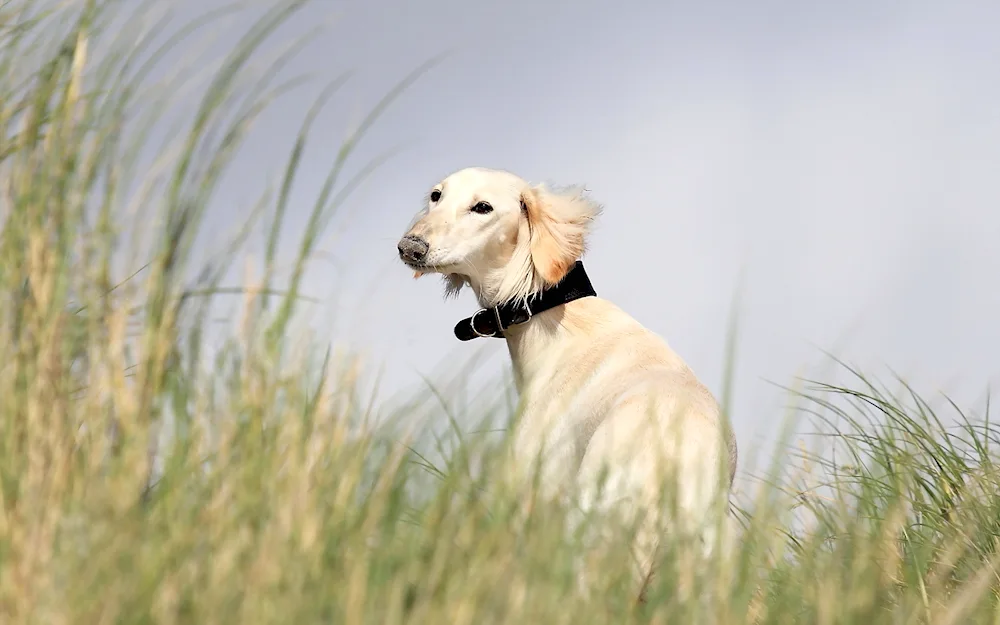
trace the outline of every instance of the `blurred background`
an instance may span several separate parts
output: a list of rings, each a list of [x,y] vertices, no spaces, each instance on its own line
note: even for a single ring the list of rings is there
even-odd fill
[[[1000,380],[1000,245],[1000,4],[993,2],[668,2],[368,0],[308,7],[281,30],[287,42],[317,27],[324,29],[289,63],[288,72],[307,72],[315,80],[279,99],[262,118],[215,198],[219,233],[234,229],[264,187],[277,181],[302,119],[324,82],[352,73],[318,118],[298,176],[287,226],[291,242],[303,228],[313,200],[342,143],[374,105],[412,71],[439,56],[373,124],[350,161],[355,172],[374,159],[385,158],[338,212],[306,277],[305,292],[324,301],[309,310],[310,322],[336,344],[364,352],[369,381],[384,400],[420,392],[432,380],[469,372],[464,361],[474,355],[483,361],[470,380],[475,387],[496,390],[510,364],[503,341],[457,342],[451,327],[477,308],[469,292],[447,302],[433,277],[415,281],[396,257],[395,245],[432,185],[454,170],[472,165],[507,169],[534,183],[584,184],[605,208],[584,258],[597,291],[664,337],[716,394],[722,395],[730,315],[738,321],[732,418],[743,454],[774,435],[790,400],[781,387],[830,367],[825,351],[876,374],[894,371],[930,396],[944,391],[966,406],[982,406],[989,386]],[[213,0],[148,6],[186,18],[224,5]],[[213,29],[214,46],[228,47],[244,30],[233,21]]]

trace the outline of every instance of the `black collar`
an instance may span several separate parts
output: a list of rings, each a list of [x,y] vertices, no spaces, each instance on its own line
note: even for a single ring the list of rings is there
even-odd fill
[[[466,341],[479,337],[504,338],[504,330],[510,326],[527,322],[535,315],[580,298],[596,295],[581,261],[577,261],[559,283],[532,296],[526,305],[508,302],[492,308],[481,309],[471,316],[460,321],[454,328],[455,335],[459,340]]]

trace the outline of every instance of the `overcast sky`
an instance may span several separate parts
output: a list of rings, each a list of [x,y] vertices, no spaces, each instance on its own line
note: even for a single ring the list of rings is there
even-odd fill
[[[299,232],[342,138],[378,98],[418,65],[442,52],[449,53],[390,108],[362,144],[356,164],[388,151],[396,151],[345,208],[322,244],[331,256],[312,267],[306,291],[336,303],[317,318],[338,340],[365,349],[372,367],[382,367],[384,392],[421,387],[422,376],[447,371],[477,349],[491,358],[482,376],[496,375],[510,365],[502,341],[458,342],[452,334],[453,323],[476,310],[471,293],[446,303],[435,279],[414,280],[396,256],[395,245],[432,185],[454,170],[472,165],[506,169],[534,182],[584,184],[605,208],[584,261],[597,291],[664,337],[716,394],[721,392],[728,312],[742,274],[743,287],[733,420],[742,450],[748,450],[779,423],[787,397],[770,383],[791,384],[795,375],[816,374],[825,348],[885,378],[890,367],[930,394],[942,389],[973,405],[1000,376],[1000,36],[1000,2],[839,1],[835,2],[670,2],[366,0],[314,4],[281,32],[285,40],[332,16],[325,34],[307,47],[291,68],[327,80],[348,69],[355,74],[320,119],[299,180],[288,228]],[[226,183],[218,214],[239,219],[253,197],[247,186],[277,172],[316,88],[286,96],[265,119],[237,162],[240,182]],[[195,5],[202,10],[220,2],[205,0]]]

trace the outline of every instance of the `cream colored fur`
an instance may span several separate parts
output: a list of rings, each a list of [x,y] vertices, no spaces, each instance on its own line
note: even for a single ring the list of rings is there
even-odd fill
[[[735,468],[736,448],[731,433],[725,432],[718,405],[708,390],[666,342],[612,303],[598,297],[586,297],[534,316],[529,322],[509,328],[505,333],[522,407],[514,434],[514,478],[528,478],[536,460],[543,457],[542,484],[548,494],[557,495],[568,485],[579,486],[583,506],[648,514],[635,541],[640,579],[649,573],[659,539],[662,508],[658,502],[663,477],[676,476],[668,485],[676,493],[679,515],[671,525],[701,537],[709,551],[715,544],[712,509],[724,509]],[[601,209],[576,189],[558,191],[531,185],[508,172],[468,167],[449,176],[431,190],[441,196],[423,210],[407,233],[428,242],[427,256],[421,263],[409,263],[418,276],[428,273],[444,274],[449,294],[469,286],[482,306],[489,307],[511,300],[523,300],[544,287],[558,282],[583,254],[589,227]],[[603,466],[608,470],[603,496],[597,497],[595,486]],[[480,201],[493,207],[487,215],[469,210]],[[656,281],[664,279],[652,272],[647,279]]]

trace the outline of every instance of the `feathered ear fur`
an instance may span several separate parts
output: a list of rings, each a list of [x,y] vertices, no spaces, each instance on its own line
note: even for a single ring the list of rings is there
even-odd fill
[[[577,188],[560,191],[553,191],[541,186],[536,186],[525,191],[521,197],[522,207],[526,214],[529,230],[529,241],[531,261],[537,278],[541,279],[543,288],[558,283],[585,251],[587,235],[593,219],[601,213],[600,205],[585,197],[582,189]]]

